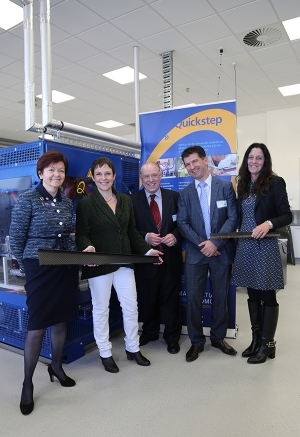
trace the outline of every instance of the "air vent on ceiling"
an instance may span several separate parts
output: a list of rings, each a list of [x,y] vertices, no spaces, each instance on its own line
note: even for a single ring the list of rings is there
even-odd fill
[[[275,43],[281,39],[282,37],[282,33],[279,29],[268,27],[263,27],[265,28],[260,28],[252,31],[248,33],[244,36],[243,41],[246,45],[253,47],[266,47],[271,45]]]

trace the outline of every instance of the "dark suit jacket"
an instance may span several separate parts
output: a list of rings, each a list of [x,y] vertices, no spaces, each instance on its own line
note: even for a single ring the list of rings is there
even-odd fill
[[[178,208],[178,226],[179,230],[186,241],[186,263],[190,264],[207,263],[207,258],[200,251],[199,244],[207,240],[201,207],[197,190],[194,181],[180,192]],[[211,229],[211,233],[226,232],[232,232],[236,230],[238,223],[236,201],[236,197],[231,182],[212,177],[210,209]],[[213,242],[221,253],[217,258],[222,265],[228,265],[233,262],[235,251],[235,242],[231,239],[214,239]],[[224,206],[221,202],[225,202]]]
[[[255,204],[255,218],[257,225],[269,220],[272,222],[275,230],[288,225],[292,222],[292,216],[286,190],[286,185],[284,179],[278,176],[275,176],[272,181],[266,196],[257,196]],[[241,225],[242,217],[242,199],[238,199],[238,208],[239,222]]]
[[[115,215],[97,189],[95,189],[90,195],[84,198],[79,202],[76,212],[76,244],[80,252],[90,245],[94,246],[97,252],[128,254],[132,253],[143,254],[150,250],[150,246],[142,239],[136,228],[133,212],[132,202],[128,196],[120,193],[113,188],[113,191],[117,198],[117,203]],[[82,278],[84,279],[98,276],[118,270],[121,265],[103,265],[94,267],[84,266],[82,270]]]
[[[177,245],[170,247],[164,245],[164,253],[163,258],[165,266],[171,266],[174,275],[180,276],[182,272],[182,258],[181,237],[177,228],[178,192],[161,188],[162,200],[162,222],[160,235],[163,237],[169,233],[173,234],[177,240]],[[143,238],[150,232],[158,233],[157,228],[154,221],[144,189],[134,193],[131,196],[137,228]],[[137,266],[136,270],[142,270],[146,277],[149,278],[155,274],[158,266],[150,264],[141,266]]]

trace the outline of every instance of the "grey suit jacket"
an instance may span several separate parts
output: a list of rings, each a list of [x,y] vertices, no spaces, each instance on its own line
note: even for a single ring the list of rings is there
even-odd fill
[[[208,258],[203,255],[200,251],[199,244],[207,240],[205,232],[204,221],[197,190],[194,181],[180,192],[179,199],[177,221],[178,219],[178,228],[186,242],[186,263],[191,264],[204,264],[208,262]],[[211,233],[226,232],[232,232],[236,230],[238,222],[236,197],[231,182],[212,177],[210,209],[211,229]],[[221,255],[215,258],[223,265],[228,265],[232,263],[234,259],[235,249],[235,244],[233,239],[214,239],[213,242],[221,253]]]

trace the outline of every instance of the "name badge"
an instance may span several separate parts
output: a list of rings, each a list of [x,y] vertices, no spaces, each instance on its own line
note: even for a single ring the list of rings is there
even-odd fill
[[[216,202],[217,204],[217,208],[222,208],[227,207],[227,200],[220,200]]]
[[[172,218],[173,222],[177,221],[177,214],[173,214],[175,215],[172,215]]]

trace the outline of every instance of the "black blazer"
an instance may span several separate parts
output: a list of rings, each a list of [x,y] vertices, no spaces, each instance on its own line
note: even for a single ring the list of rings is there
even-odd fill
[[[164,263],[164,268],[171,268],[174,275],[180,277],[182,272],[182,257],[181,236],[177,228],[177,219],[178,201],[179,193],[175,191],[161,188],[162,200],[162,222],[160,235],[163,237],[169,233],[173,234],[177,240],[177,245],[170,247],[164,245],[164,253],[163,257]],[[143,238],[150,232],[158,233],[157,228],[152,215],[145,191],[144,189],[132,194],[131,197],[137,228]],[[145,277],[149,278],[155,274],[158,267],[160,266],[149,264],[145,265],[136,265],[136,271],[142,270]]]
[[[129,197],[119,192],[113,188],[113,192],[116,196],[117,200],[115,215],[97,189],[95,188],[91,194],[80,201],[77,207],[76,214],[76,244],[80,252],[90,245],[94,246],[97,252],[128,254],[134,253],[139,254],[144,254],[152,248],[142,239],[136,227],[133,212],[132,203]],[[93,267],[85,266],[82,267],[82,279],[91,278],[113,272],[119,269],[120,265],[101,265]],[[130,264],[125,267],[133,267]]]
[[[275,230],[288,225],[292,222],[292,216],[286,190],[286,185],[284,179],[278,176],[275,176],[272,181],[266,196],[257,196],[255,206],[255,219],[258,226],[267,220],[270,220],[273,224],[273,229]],[[238,207],[239,223],[241,226],[242,218],[242,199],[238,199]]]

